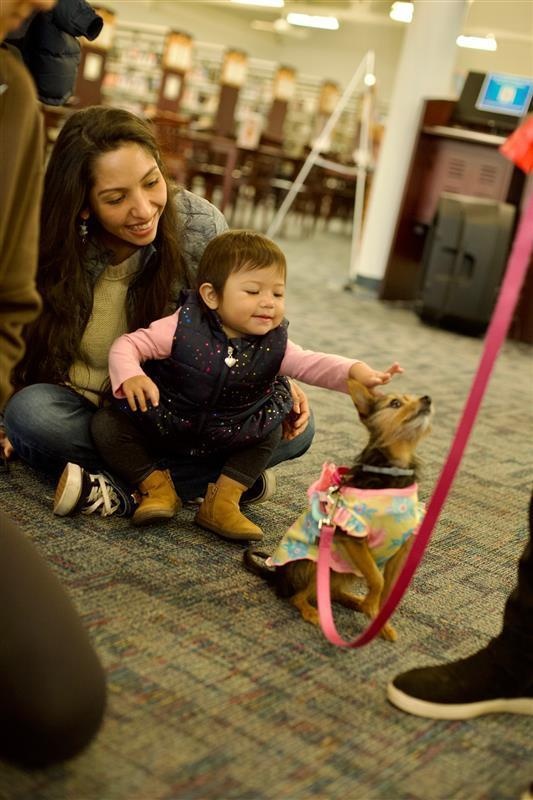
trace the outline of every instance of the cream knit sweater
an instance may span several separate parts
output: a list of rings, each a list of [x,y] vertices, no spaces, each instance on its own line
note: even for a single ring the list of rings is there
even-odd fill
[[[100,275],[95,285],[92,312],[81,341],[81,358],[73,363],[69,374],[71,387],[97,405],[99,402],[104,385],[108,378],[108,357],[110,346],[116,338],[127,332],[126,299],[128,288],[140,264],[141,250],[119,264],[107,266]]]
[[[118,265],[104,267],[95,284],[92,314],[82,336],[80,357],[72,366],[69,373],[70,385],[78,392],[97,405],[103,394],[102,390],[108,379],[108,354],[112,342],[127,331],[126,307],[128,288],[142,261],[144,248],[140,250]],[[181,242],[182,255],[191,273],[195,273],[204,248],[210,239],[227,229],[227,222],[219,210],[204,198],[182,189],[176,194],[175,199]]]

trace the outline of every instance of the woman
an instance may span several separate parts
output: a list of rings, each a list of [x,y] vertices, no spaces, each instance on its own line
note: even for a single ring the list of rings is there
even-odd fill
[[[112,341],[123,333],[143,326],[175,310],[180,289],[188,286],[207,241],[228,227],[218,209],[196,195],[171,188],[150,125],[125,110],[107,107],[91,107],[72,114],[60,132],[46,171],[41,226],[41,248],[37,282],[43,301],[43,315],[26,331],[27,352],[15,375],[18,390],[6,408],[4,451],[12,449],[34,467],[56,478],[70,461],[84,468],[86,511],[129,514],[133,511],[130,494],[115,481],[102,474],[103,465],[94,449],[89,430],[92,415],[108,394],[107,356]],[[203,494],[209,482],[215,482],[222,466],[216,458],[193,455],[166,462],[181,497],[187,501]],[[302,390],[296,390],[294,437],[283,441],[273,455],[270,465],[301,455],[308,448],[314,435]],[[252,501],[268,490],[268,477],[263,474],[246,499]]]

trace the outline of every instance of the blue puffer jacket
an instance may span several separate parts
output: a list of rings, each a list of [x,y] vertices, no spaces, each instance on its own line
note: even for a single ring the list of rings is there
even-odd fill
[[[103,26],[103,20],[85,0],[59,0],[51,11],[38,13],[32,18],[23,38],[18,38],[16,33],[8,40],[21,50],[25,63],[35,82],[39,99],[44,103],[50,105],[62,105],[70,98],[74,89],[80,57],[81,49],[76,37],[83,36],[92,41],[99,35]]]

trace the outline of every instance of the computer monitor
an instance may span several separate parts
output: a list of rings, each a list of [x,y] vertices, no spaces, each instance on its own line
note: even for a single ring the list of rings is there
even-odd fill
[[[533,78],[497,73],[489,73],[469,72],[451,118],[451,124],[507,135],[518,126],[520,119],[533,110]]]

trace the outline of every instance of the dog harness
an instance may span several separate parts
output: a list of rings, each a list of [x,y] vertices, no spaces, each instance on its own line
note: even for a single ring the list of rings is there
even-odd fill
[[[424,515],[424,504],[418,500],[416,483],[402,489],[363,489],[342,485],[333,500],[331,489],[341,484],[343,475],[349,472],[348,468],[325,462],[320,477],[307,490],[309,506],[289,528],[272,555],[266,562],[267,566],[281,566],[292,561],[304,559],[317,561],[321,522],[332,513],[331,523],[345,534],[358,538],[367,538],[370,549],[378,567],[382,569],[385,564],[410,537],[416,534]],[[343,552],[342,542],[334,538],[330,552],[330,568],[337,572],[350,572],[360,575]]]

